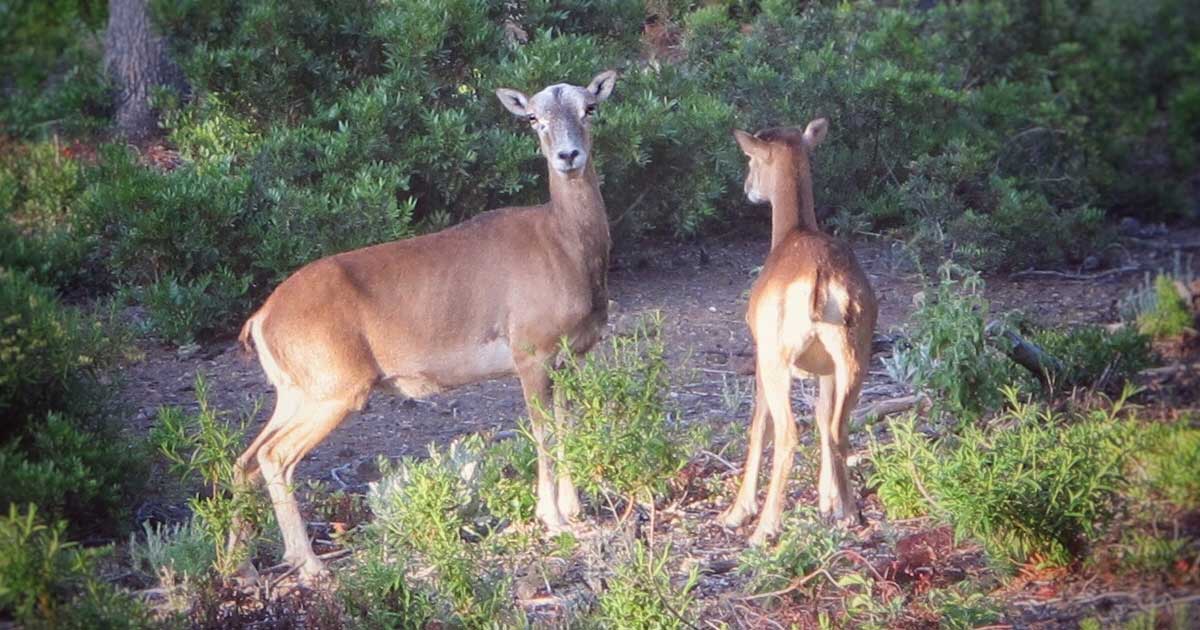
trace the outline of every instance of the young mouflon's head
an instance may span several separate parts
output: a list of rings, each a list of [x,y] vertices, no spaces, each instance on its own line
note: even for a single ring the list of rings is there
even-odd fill
[[[598,74],[586,88],[563,83],[549,86],[530,97],[517,90],[502,88],[496,89],[496,94],[504,106],[516,116],[526,118],[539,138],[541,151],[552,169],[567,175],[582,172],[590,156],[591,144],[590,125],[596,106],[611,96],[617,72],[610,70]]]
[[[753,135],[738,129],[733,131],[736,142],[749,159],[749,169],[744,187],[746,196],[753,204],[769,203],[771,193],[780,183],[779,178],[794,178],[798,167],[807,165],[808,153],[824,141],[828,130],[828,121],[822,117],[811,121],[804,130],[794,127],[784,127],[764,129]]]

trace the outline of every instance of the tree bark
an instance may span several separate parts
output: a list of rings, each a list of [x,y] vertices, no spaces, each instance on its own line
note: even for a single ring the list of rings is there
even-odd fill
[[[182,72],[170,57],[166,39],[156,32],[151,21],[146,0],[108,0],[109,14],[105,40],[104,60],[106,68],[115,81],[117,89],[115,125],[117,130],[129,140],[143,140],[156,134],[158,129],[158,117],[151,105],[150,98],[154,89],[161,86],[175,89],[183,96],[188,92],[188,86]]]

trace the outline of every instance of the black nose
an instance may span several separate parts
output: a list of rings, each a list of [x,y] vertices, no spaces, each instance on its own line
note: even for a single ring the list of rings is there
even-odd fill
[[[569,165],[573,164],[575,159],[580,153],[580,150],[575,149],[568,151],[560,151],[558,154],[559,159]]]

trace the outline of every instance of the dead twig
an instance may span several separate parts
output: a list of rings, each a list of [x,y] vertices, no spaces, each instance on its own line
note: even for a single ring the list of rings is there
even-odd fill
[[[1050,270],[1028,269],[1012,273],[1009,278],[1014,279],[1040,277],[1049,277],[1075,281],[1093,281],[1116,275],[1133,272],[1142,270],[1140,266],[1130,265],[1091,274],[1082,274]]]
[[[750,601],[784,595],[800,588],[813,579],[818,576],[824,576],[832,584],[836,584],[836,581],[826,568],[821,567],[804,576],[796,578],[789,582],[787,586],[776,591],[752,595],[743,596],[738,598],[743,601]]]
[[[1166,366],[1146,369],[1139,372],[1139,376],[1150,378],[1159,378],[1172,376],[1181,372],[1200,371],[1200,362],[1177,364]]]
[[[714,460],[726,466],[728,470],[736,472],[741,470],[741,467],[733,464],[724,458],[717,454],[703,448],[700,453],[705,456]]]

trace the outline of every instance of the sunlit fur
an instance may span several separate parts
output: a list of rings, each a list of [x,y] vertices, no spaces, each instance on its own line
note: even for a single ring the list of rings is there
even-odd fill
[[[529,98],[516,90],[500,89],[496,94],[507,109],[533,124],[549,167],[550,201],[544,205],[493,210],[441,232],[338,254],[308,264],[281,283],[243,327],[241,341],[256,350],[264,371],[277,392],[276,408],[268,422],[238,461],[238,472],[243,483],[265,481],[283,534],[286,562],[297,567],[306,580],[324,571],[321,561],[313,554],[292,488],[295,467],[303,457],[346,418],[363,407],[371,390],[381,388],[416,396],[515,373],[520,379],[538,448],[538,515],[552,531],[562,530],[580,508],[574,486],[565,474],[555,477],[545,438],[546,409],[553,401],[547,367],[557,355],[559,340],[566,336],[574,352],[585,352],[598,341],[607,318],[607,270],[610,242],[606,211],[590,156],[589,109],[612,94],[615,72],[600,73],[587,87],[556,84]],[[235,545],[248,533],[238,526],[228,544]]]
[[[726,526],[737,527],[757,512],[757,483],[767,419],[773,419],[774,453],[771,477],[764,508],[750,540],[757,545],[778,532],[797,435],[789,394],[794,376],[818,376],[820,388],[814,416],[820,433],[819,509],[827,517],[845,523],[857,521],[859,512],[850,488],[847,468],[849,419],[867,372],[878,306],[867,278],[848,245],[818,231],[813,208],[810,153],[824,138],[828,124],[821,118],[802,131],[794,128],[768,129],[752,135],[737,130],[735,137],[751,162],[744,190],[751,201],[772,204],[772,249],[751,292],[746,319],[756,344],[756,393],[743,480],[735,502],[721,517]]]

